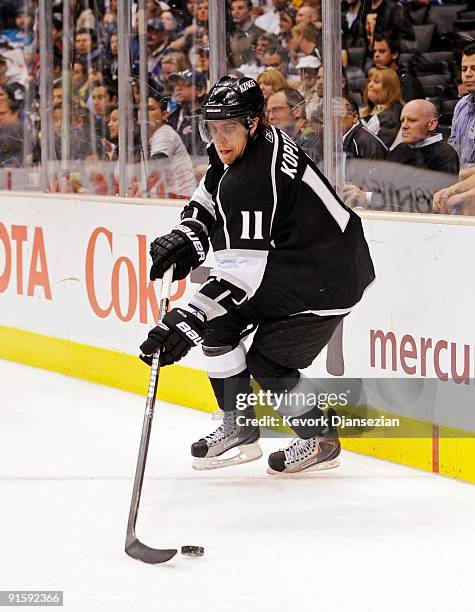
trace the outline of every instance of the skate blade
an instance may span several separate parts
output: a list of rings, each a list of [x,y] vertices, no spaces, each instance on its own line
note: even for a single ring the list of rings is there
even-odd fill
[[[338,457],[331,460],[313,465],[303,470],[297,471],[286,471],[280,472],[276,471],[269,467],[267,469],[267,473],[273,476],[282,477],[306,475],[339,467],[340,463],[339,457]]]
[[[258,441],[249,445],[242,445],[229,450],[227,454],[238,449],[238,454],[227,458],[225,453],[215,457],[193,458],[192,468],[199,471],[217,469],[249,462],[259,459],[263,453]]]

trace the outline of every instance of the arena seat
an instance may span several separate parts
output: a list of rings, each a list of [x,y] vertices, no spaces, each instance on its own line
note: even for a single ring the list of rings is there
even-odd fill
[[[462,20],[469,19],[475,19],[475,11],[469,10],[465,11],[460,11],[458,14],[457,18]]]
[[[440,101],[440,112],[443,113],[453,113],[455,107],[459,100],[458,98],[454,99],[445,99]]]
[[[349,64],[352,66],[356,66],[362,68],[367,52],[366,47],[350,47],[346,50],[348,51]]]
[[[428,16],[427,23],[434,24],[436,28],[436,32],[438,36],[448,33],[453,31],[453,24],[458,17],[458,13],[467,9],[469,4],[452,4],[450,5],[435,5],[430,7]]]
[[[438,91],[441,92],[440,97],[443,98],[448,97],[449,91],[451,94],[455,87],[453,81],[452,75],[448,73],[441,74],[427,74],[419,75],[418,79],[422,86],[427,97],[428,96],[438,95],[433,93],[434,89],[432,88],[442,88]]]
[[[458,20],[454,21],[454,30],[455,32],[466,31],[475,29],[475,19],[466,19],[462,20]]]
[[[406,52],[411,51],[416,52],[414,51],[424,52],[429,50],[432,40],[434,34],[435,26],[434,24],[413,26],[414,33],[415,37],[415,41],[404,40],[406,39],[401,40],[401,49]]]

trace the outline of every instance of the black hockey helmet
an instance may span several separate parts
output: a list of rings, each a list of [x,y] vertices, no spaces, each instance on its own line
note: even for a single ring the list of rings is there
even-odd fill
[[[206,98],[202,106],[202,116],[204,120],[219,120],[231,118],[248,117],[254,118],[263,114],[264,110],[264,96],[258,84],[254,79],[246,77],[237,77],[225,76],[218,80],[211,89]]]
[[[230,119],[240,119],[245,127],[249,130],[252,125],[252,120],[263,115],[265,100],[259,85],[254,79],[246,77],[237,77],[225,76],[218,80],[211,89],[204,101],[202,106],[199,126],[201,137],[205,142],[210,143],[212,139],[207,123],[208,121]]]

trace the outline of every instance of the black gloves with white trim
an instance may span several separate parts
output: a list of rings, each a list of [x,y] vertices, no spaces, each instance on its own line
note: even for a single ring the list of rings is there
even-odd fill
[[[140,347],[141,352],[140,359],[151,366],[153,355],[157,349],[161,349],[159,362],[161,366],[171,365],[186,356],[191,348],[198,345],[203,341],[202,337],[205,325],[203,321],[196,315],[188,311],[176,307],[166,314],[162,322],[150,331],[147,339]]]
[[[161,278],[167,269],[174,265],[173,281],[185,278],[191,271],[198,267],[205,261],[209,246],[209,242],[207,234],[202,223],[190,219],[186,219],[169,233],[154,240],[150,246],[150,253],[153,263],[150,272],[150,279],[155,280]]]

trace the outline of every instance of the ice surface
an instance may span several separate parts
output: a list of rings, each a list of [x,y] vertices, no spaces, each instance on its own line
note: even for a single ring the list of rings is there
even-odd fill
[[[144,408],[144,397],[0,360],[1,401],[0,422],[0,589],[64,590],[64,609],[69,611],[260,612],[284,612],[298,610],[365,612],[473,610],[473,551],[475,547],[475,488],[471,485],[346,452],[339,469],[297,479],[273,479],[265,474],[267,454],[281,445],[278,439],[263,439],[264,458],[250,464],[207,472],[195,472],[190,468],[189,444],[218,425],[207,414],[164,403],[157,405],[137,531],[143,543],[163,548],[179,548],[185,544],[205,546],[205,557],[196,559],[179,556],[162,566],[147,566],[124,555],[123,545]]]

